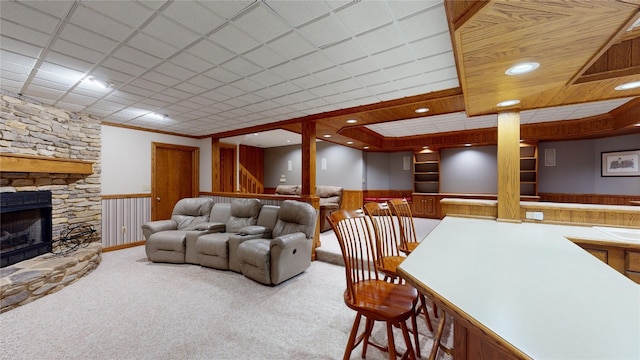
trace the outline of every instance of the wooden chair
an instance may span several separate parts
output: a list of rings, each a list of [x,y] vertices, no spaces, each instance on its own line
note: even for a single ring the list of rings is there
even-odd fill
[[[349,359],[354,348],[363,342],[362,357],[365,358],[368,344],[389,353],[389,359],[394,360],[398,356],[394,341],[393,332],[393,327],[400,327],[407,349],[401,358],[416,359],[406,322],[411,319],[414,332],[414,341],[418,341],[415,315],[415,306],[417,302],[417,293],[416,289],[406,284],[395,284],[380,279],[375,267],[375,238],[372,226],[368,218],[362,210],[338,210],[329,215],[328,219],[336,235],[343,255],[346,277],[346,289],[344,293],[344,301],[347,306],[357,312],[350,334],[343,359]],[[384,346],[369,341],[376,321],[384,321],[386,325],[388,344]],[[363,316],[367,319],[363,332],[358,336],[359,325]]]
[[[417,238],[412,214],[410,206],[404,197],[403,199],[391,199],[388,202],[392,209],[393,214],[395,215],[399,225],[401,236],[401,240],[400,251],[408,255],[420,244]],[[434,336],[434,342],[429,359],[431,360],[435,359],[438,348],[442,348],[448,355],[452,353],[451,349],[444,347],[440,342],[442,337],[445,324],[446,314],[443,312],[440,319],[436,333]],[[433,307],[434,316],[439,317],[437,306],[434,302]]]
[[[399,225],[401,237],[400,251],[401,251],[408,255],[419,245],[419,242],[416,235],[411,209],[406,199],[402,198],[403,199],[390,199],[388,202],[392,209],[392,211],[396,217]]]
[[[369,202],[364,205],[365,212],[368,215],[376,233],[376,268],[383,273],[387,281],[402,283],[402,279],[397,275],[397,268],[406,257],[400,254],[400,235],[390,207],[385,203]],[[427,309],[425,296],[418,293],[420,301],[419,310],[423,311],[427,326],[432,333],[433,331],[433,326]],[[419,346],[416,346],[416,352],[420,358]]]

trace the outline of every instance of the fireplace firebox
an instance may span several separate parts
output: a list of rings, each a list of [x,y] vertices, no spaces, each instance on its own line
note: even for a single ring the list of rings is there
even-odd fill
[[[8,192],[0,193],[0,267],[5,267],[52,251],[52,195],[50,191],[26,191],[22,192]]]

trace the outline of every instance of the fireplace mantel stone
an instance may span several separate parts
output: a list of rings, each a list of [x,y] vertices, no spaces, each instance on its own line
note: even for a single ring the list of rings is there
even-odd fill
[[[93,173],[92,162],[82,160],[54,158],[39,156],[12,154],[0,154],[0,168],[2,172],[44,173],[56,173],[89,175]]]

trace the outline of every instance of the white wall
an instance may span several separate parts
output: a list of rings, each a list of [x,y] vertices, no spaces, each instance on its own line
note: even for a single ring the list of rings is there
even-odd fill
[[[102,157],[101,161],[102,171],[101,175],[102,195],[143,194],[151,192],[151,156],[152,142],[199,147],[200,171],[199,186],[201,191],[208,192],[212,191],[211,154],[211,142],[210,138],[200,139],[168,135],[156,133],[103,125],[101,129],[102,135]]]

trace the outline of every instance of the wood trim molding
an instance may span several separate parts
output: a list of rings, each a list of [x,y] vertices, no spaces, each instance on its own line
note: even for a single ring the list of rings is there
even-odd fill
[[[37,173],[55,173],[74,174],[91,175],[93,172],[93,162],[86,161],[82,160],[72,159],[53,158],[47,157],[16,154],[0,154],[0,172],[14,172]]]
[[[103,200],[124,199],[131,198],[150,198],[152,194],[148,193],[143,193],[139,194],[118,194],[102,195],[101,198]]]

